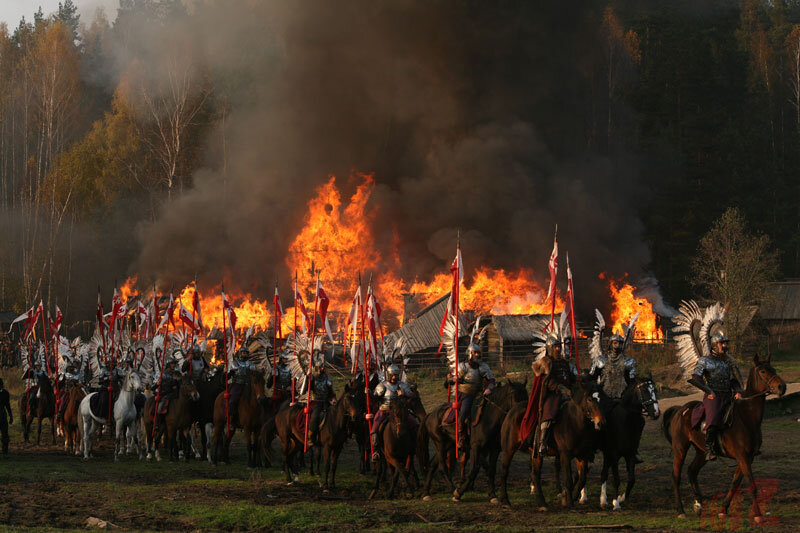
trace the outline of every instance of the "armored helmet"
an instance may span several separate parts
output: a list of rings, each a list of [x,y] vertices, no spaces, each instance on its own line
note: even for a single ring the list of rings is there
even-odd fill
[[[389,376],[395,376],[399,377],[401,375],[402,371],[400,367],[396,364],[393,364],[389,367],[388,372]]]

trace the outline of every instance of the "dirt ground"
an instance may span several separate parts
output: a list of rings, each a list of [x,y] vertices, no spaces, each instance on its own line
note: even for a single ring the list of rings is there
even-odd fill
[[[287,487],[277,465],[267,469],[247,469],[242,441],[235,439],[232,451],[233,464],[215,467],[205,462],[147,462],[129,456],[114,464],[110,438],[104,437],[94,458],[87,462],[63,452],[63,444],[23,445],[19,422],[14,422],[10,457],[0,460],[0,524],[9,529],[83,529],[91,516],[110,522],[112,527],[139,530],[279,530],[347,531],[368,530],[434,531],[451,530],[495,531],[640,529],[655,530],[739,529],[749,527],[750,495],[736,498],[728,521],[721,523],[716,517],[712,500],[726,490],[735,466],[731,460],[720,460],[701,471],[700,482],[706,497],[704,514],[678,520],[673,505],[671,479],[671,453],[658,421],[647,422],[640,455],[646,461],[638,467],[636,484],[631,498],[618,513],[599,508],[599,455],[589,476],[589,503],[572,510],[562,509],[553,489],[552,462],[547,465],[545,493],[551,508],[546,513],[535,510],[529,493],[527,457],[517,453],[509,482],[510,509],[488,503],[485,473],[479,476],[475,491],[465,495],[461,503],[452,502],[444,484],[437,481],[434,501],[423,503],[418,490],[412,499],[366,501],[375,477],[357,475],[357,448],[352,442],[347,444],[340,463],[336,489],[323,494],[316,479],[304,472],[299,483]],[[763,452],[753,466],[762,489],[762,503],[767,513],[769,531],[795,531],[800,523],[800,462],[796,443],[800,432],[798,401],[790,400],[771,406],[764,424]],[[684,474],[683,497],[687,511],[691,512],[691,494]],[[279,464],[277,440],[273,445]]]

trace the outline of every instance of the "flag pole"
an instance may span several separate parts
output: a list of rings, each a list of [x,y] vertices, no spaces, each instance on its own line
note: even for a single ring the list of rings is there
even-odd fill
[[[294,315],[293,320],[294,350],[294,354],[295,360],[297,357],[297,317],[298,307],[297,296],[298,292],[297,283],[298,276],[297,269],[295,273],[294,294]],[[292,380],[292,394],[291,403],[293,406],[296,402],[295,391],[295,377]]]
[[[104,330],[102,307],[101,292],[99,284],[98,287],[98,303],[100,307],[98,311],[98,327],[100,330],[103,346],[103,350],[104,364],[108,363],[107,359],[107,355],[106,336]]]
[[[224,371],[225,389],[224,397],[225,401],[226,419],[226,438],[230,436],[230,419],[229,406],[230,394],[228,382],[228,361],[226,341],[227,332],[226,319],[227,310],[225,308],[225,302],[224,281],[222,284],[222,293],[223,297],[222,308],[223,342],[222,346],[223,350]]]
[[[273,307],[274,320],[273,329],[273,386],[272,396],[275,398],[277,386],[277,378],[276,374],[277,364],[278,342],[278,307],[279,303],[278,288],[278,280],[276,276],[275,285],[275,299]]]
[[[459,412],[460,408],[458,384],[459,357],[458,350],[459,326],[459,315],[460,275],[460,267],[458,259],[460,255],[460,228],[457,235],[457,247],[455,279],[455,334],[454,338],[455,358],[455,370],[454,374],[455,380],[455,401],[453,405],[455,413],[456,458],[459,458],[459,448],[458,444],[459,440]]]
[[[311,392],[311,381],[313,373],[314,353],[314,345],[316,324],[316,320],[318,305],[319,281],[319,269],[316,273],[315,300],[314,311],[314,316],[312,320],[312,324],[310,354],[310,359],[307,378],[306,382],[307,386],[307,401],[305,409],[304,451],[306,453],[308,445],[308,434],[310,414]]]
[[[577,335],[574,308],[574,289],[571,270],[569,263],[569,256],[567,251],[566,257],[568,278],[569,303],[570,307],[570,322],[573,344],[573,353],[575,358],[576,370],[580,375],[580,367],[578,350]]]
[[[554,285],[551,297],[552,297],[551,312],[551,329],[554,324],[554,319],[556,299],[556,288]],[[554,239],[554,249],[557,242],[557,222],[555,226]]]
[[[370,359],[367,353],[365,341],[364,316],[364,300],[362,295],[360,303],[360,315],[361,323],[360,327],[361,331],[361,339],[359,347],[363,356],[364,375],[365,383],[366,411],[365,417],[367,421],[367,439],[370,444],[370,453],[375,454],[371,437],[372,423],[374,416],[371,411],[370,400]],[[362,283],[360,270],[359,273],[359,290],[361,287]]]

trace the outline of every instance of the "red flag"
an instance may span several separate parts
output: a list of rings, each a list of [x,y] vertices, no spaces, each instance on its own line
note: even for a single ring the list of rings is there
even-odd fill
[[[98,327],[102,338],[105,339],[105,328],[103,308],[101,295],[98,289],[97,313]]]
[[[382,336],[382,332],[380,318],[382,311],[380,306],[370,286],[368,289],[367,306],[367,312],[366,323],[369,333],[369,347],[373,355],[377,355],[377,348],[378,336]]]
[[[295,281],[294,293],[295,307],[295,313],[300,312],[302,320],[302,328],[304,333],[307,333],[308,314],[301,295],[299,291],[297,286],[297,282]]]
[[[58,306],[56,305],[55,310],[56,308],[56,318],[54,324],[55,329],[54,331],[54,335],[58,333],[62,324],[63,320],[63,316],[62,312]]]
[[[237,318],[234,309],[224,292],[222,292],[223,307],[223,311],[226,315],[228,319],[227,327],[228,329],[228,334],[231,340],[227,348],[228,355],[232,355],[235,351],[236,337],[235,331]]]
[[[157,330],[159,330],[166,324],[168,320],[174,327],[174,319],[173,315],[175,307],[175,301],[171,293],[169,300],[165,313],[160,322]]]
[[[567,293],[569,312],[569,322],[572,335],[573,353],[575,359],[576,369],[580,372],[579,358],[577,348],[577,332],[575,320],[574,305],[574,292],[572,275],[569,263],[569,257],[567,252],[566,260],[567,262],[567,270],[568,284]]]
[[[550,299],[551,297],[555,298],[556,277],[557,273],[558,253],[558,249],[557,240],[558,239],[554,238],[554,246],[550,257],[548,262],[548,266],[550,273],[550,283],[549,285],[547,299]]]
[[[198,329],[197,331],[201,331],[204,327],[202,320],[202,316],[200,302],[200,297],[199,293],[196,288],[196,283],[195,288],[193,295],[193,308],[196,315],[196,321]]]
[[[332,344],[334,342],[332,335],[329,321],[327,313],[330,301],[322,286],[322,282],[318,280],[317,287],[317,294],[319,314],[327,335]]]
[[[149,314],[147,309],[140,300],[137,305],[137,311],[136,309],[138,327],[140,331],[144,328],[144,337],[147,338],[149,331]]]
[[[195,333],[201,331],[198,325],[195,321],[191,313],[185,308],[181,302],[179,305],[179,317],[182,322]]]
[[[31,307],[28,311],[20,315],[12,321],[11,325],[13,328],[13,324],[25,320],[24,327],[26,333],[28,329],[28,325],[32,322],[31,320],[35,313],[34,307]],[[10,326],[9,333],[11,330]]]
[[[276,315],[279,321],[283,319],[284,313],[280,300],[278,289],[276,285],[273,301],[275,308]],[[280,332],[280,327],[279,330]]]

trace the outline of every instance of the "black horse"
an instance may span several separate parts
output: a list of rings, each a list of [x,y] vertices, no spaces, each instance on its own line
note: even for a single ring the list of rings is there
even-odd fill
[[[207,371],[201,378],[195,381],[196,387],[199,394],[199,401],[194,403],[192,407],[192,421],[198,425],[200,431],[201,445],[201,455],[211,462],[211,455],[208,443],[211,438],[213,430],[213,426],[214,404],[219,394],[225,392],[225,374],[222,366],[216,366]]]
[[[497,461],[501,451],[501,444],[500,431],[507,414],[516,403],[526,401],[529,396],[526,389],[527,381],[527,376],[521,384],[508,379],[503,383],[499,383],[492,394],[484,397],[480,410],[478,419],[474,421],[470,431],[470,452],[471,468],[467,477],[456,489],[453,494],[453,499],[457,501],[468,491],[472,488],[482,465],[487,472],[490,502],[499,503],[495,491],[495,478]]]
[[[602,431],[601,448],[603,455],[603,464],[601,474],[601,488],[600,505],[605,508],[608,504],[607,491],[607,483],[609,468],[613,476],[612,504],[615,510],[621,509],[620,504],[629,497],[635,481],[635,470],[636,458],[645,422],[643,413],[654,420],[660,417],[660,411],[652,378],[638,378],[627,388],[620,401],[614,403],[612,408],[605,413],[606,423]],[[619,494],[620,482],[618,464],[619,459],[624,457],[627,474],[627,485],[623,494]],[[610,399],[602,398],[601,392],[601,405]],[[581,501],[585,501],[585,496]]]

